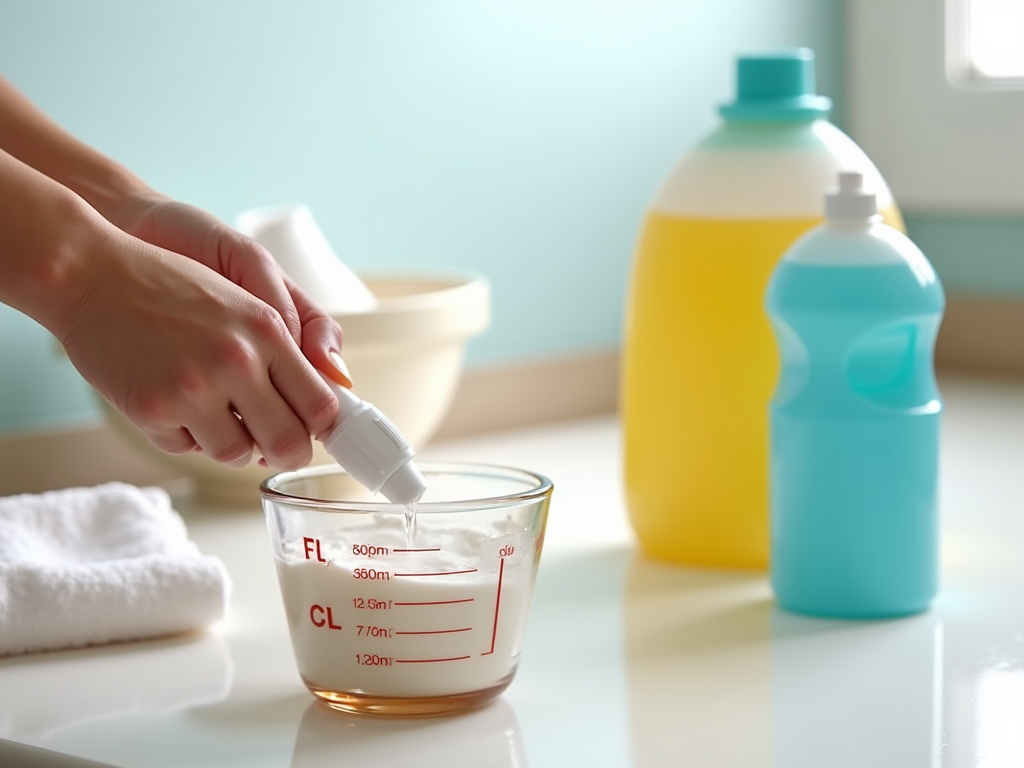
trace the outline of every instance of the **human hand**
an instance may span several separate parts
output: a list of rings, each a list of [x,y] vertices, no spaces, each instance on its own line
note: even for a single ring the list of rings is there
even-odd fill
[[[173,454],[200,449],[219,462],[233,466],[244,466],[258,449],[266,465],[274,471],[302,467],[312,458],[310,435],[318,436],[332,426],[337,414],[337,400],[310,365],[279,310],[203,263],[146,243],[102,222],[97,235],[91,238],[74,298],[62,319],[58,335],[75,367],[98,392],[138,427],[160,449]],[[299,292],[291,294],[287,279],[280,278],[294,304],[294,321],[306,345],[327,357],[323,347],[340,341]],[[248,264],[239,264],[241,281],[252,272]]]
[[[214,216],[196,207],[172,200],[155,193],[134,194],[120,205],[111,219],[122,230],[151,244],[188,257],[212,269],[277,310],[290,334],[311,364],[338,383],[350,388],[352,384],[340,356],[343,336],[341,326],[316,305],[284,273],[268,251],[256,242],[226,225]]]
[[[309,440],[332,425],[338,403],[313,367],[350,386],[331,358],[341,348],[341,328],[286,278],[267,251],[205,212],[158,195],[131,172],[66,133],[0,77],[0,240],[0,300],[36,319],[63,343],[73,363],[102,396],[143,430],[155,445],[174,454],[199,448],[225,464],[245,464],[257,446],[272,469],[288,469],[307,463],[311,455]]]

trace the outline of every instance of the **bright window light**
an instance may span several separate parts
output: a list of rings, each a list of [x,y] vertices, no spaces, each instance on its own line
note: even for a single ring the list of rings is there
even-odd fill
[[[968,39],[968,51],[971,65],[979,75],[993,78],[1024,77],[1024,0],[971,0],[969,4]]]
[[[947,0],[947,68],[950,79],[956,85],[969,88],[993,88],[1024,89],[1024,0]]]

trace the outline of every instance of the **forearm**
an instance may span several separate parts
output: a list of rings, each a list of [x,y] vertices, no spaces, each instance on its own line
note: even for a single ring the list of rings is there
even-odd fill
[[[88,254],[108,237],[113,228],[73,192],[0,149],[0,301],[25,313],[63,340],[66,317],[88,289],[91,277],[88,267]]]
[[[0,77],[0,148],[29,166],[73,191],[109,220],[116,224],[126,200],[155,193],[129,170],[80,141],[56,124],[4,79]]]

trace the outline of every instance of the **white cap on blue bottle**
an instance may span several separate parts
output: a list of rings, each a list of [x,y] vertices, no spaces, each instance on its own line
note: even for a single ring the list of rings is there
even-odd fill
[[[416,502],[426,490],[426,481],[414,462],[415,452],[402,434],[382,412],[371,404],[362,400],[348,389],[322,376],[339,400],[339,415],[336,424],[322,441],[327,452],[356,480],[373,493],[380,493],[392,503],[406,505]]]
[[[875,192],[864,189],[864,174],[858,171],[847,170],[838,172],[838,186],[827,189],[825,200],[825,218],[831,222],[869,223],[880,220]]]

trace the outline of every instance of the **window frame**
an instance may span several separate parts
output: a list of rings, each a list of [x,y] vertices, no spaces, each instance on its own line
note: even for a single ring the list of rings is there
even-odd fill
[[[1017,76],[993,76],[982,73],[975,67],[971,53],[971,17],[970,6],[977,0],[945,0],[944,33],[946,77],[954,88],[969,91],[1024,91],[1024,74]],[[1024,45],[1024,29],[1022,29],[1022,45]]]
[[[872,159],[885,178],[904,212],[997,215],[1024,215],[1024,91],[999,89],[960,89],[947,78],[945,60],[946,0],[848,0],[846,4],[848,119],[844,127]]]

